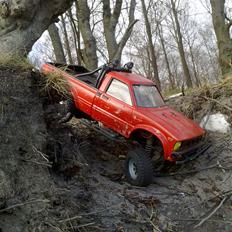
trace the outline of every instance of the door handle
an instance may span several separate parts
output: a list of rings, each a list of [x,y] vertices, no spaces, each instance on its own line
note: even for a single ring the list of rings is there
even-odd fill
[[[108,96],[104,95],[102,95],[102,98],[106,100],[110,99],[109,98]]]
[[[96,96],[100,97],[102,93],[101,92],[97,92],[96,95]]]

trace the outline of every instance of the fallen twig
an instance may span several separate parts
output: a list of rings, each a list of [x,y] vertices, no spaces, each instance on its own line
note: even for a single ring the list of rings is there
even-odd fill
[[[149,223],[152,225],[153,229],[154,232],[161,232],[161,230],[154,224],[152,220],[149,220]]]
[[[158,228],[159,227],[155,225],[153,221],[153,218],[155,214],[155,212],[153,208],[152,206],[152,208],[151,215],[147,215],[149,216],[148,222],[152,225],[153,229],[154,232],[160,232],[162,231]]]
[[[48,156],[40,151],[34,146],[32,146],[32,150],[37,154],[41,155],[42,158],[46,160],[46,162],[48,162],[49,164]]]
[[[46,163],[40,162],[32,160],[31,160],[21,159],[26,162],[30,162],[38,165],[44,165],[42,166],[50,167],[51,169],[52,165],[48,163]]]
[[[218,164],[215,164],[205,167],[189,171],[183,172],[177,172],[163,175],[159,175],[162,177],[166,177],[179,175],[183,175],[192,174],[202,171],[214,168],[220,168],[218,169],[228,170],[232,168],[232,166],[223,167],[222,165],[217,163]]]
[[[206,100],[214,102],[222,106],[230,111],[232,111],[232,108],[216,100],[212,98],[210,98],[203,96],[199,96],[202,98]]]
[[[73,220],[80,219],[83,217],[79,215],[69,218],[65,219],[59,221],[59,223],[65,223]]]
[[[5,208],[0,210],[0,213],[5,212],[12,209],[23,206],[29,204],[31,204],[39,202],[49,203],[50,201],[46,199],[38,199],[36,200],[28,201],[21,203],[9,206],[10,207]]]
[[[45,222],[43,223],[49,226],[59,232],[63,232],[64,231],[60,229],[60,228],[53,225],[48,222]]]
[[[201,204],[201,205],[209,201],[212,201],[218,198],[226,197],[227,196],[231,196],[232,194],[232,189],[227,191],[226,191],[219,194],[210,198],[206,199],[203,201],[197,204],[194,204],[193,207],[197,206],[197,205]]]
[[[224,220],[218,220],[210,219],[206,221],[210,222],[223,223],[228,224],[232,224],[232,221]],[[194,221],[199,221],[202,219],[172,219],[175,221],[191,221],[196,222]]]
[[[94,225],[96,223],[94,222],[90,222],[92,223],[81,224],[83,225],[74,226],[75,229],[82,228]]]
[[[118,207],[118,205],[115,205],[107,207],[105,209],[97,211],[89,212],[91,213],[86,213],[81,215],[77,215],[70,218],[68,218],[58,221],[59,223],[63,223],[77,219],[80,219],[86,216],[88,216],[101,213],[104,212],[109,209],[116,207]]]
[[[221,201],[219,205],[207,216],[200,221],[199,223],[194,226],[194,228],[198,228],[199,227],[204,223],[210,218],[222,207],[223,203],[227,200],[229,196],[225,196]]]

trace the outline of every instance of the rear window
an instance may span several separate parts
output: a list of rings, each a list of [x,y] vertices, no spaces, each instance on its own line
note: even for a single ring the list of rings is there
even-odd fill
[[[137,106],[142,107],[160,107],[165,105],[165,104],[156,86],[152,85],[134,85],[133,87],[136,100]]]

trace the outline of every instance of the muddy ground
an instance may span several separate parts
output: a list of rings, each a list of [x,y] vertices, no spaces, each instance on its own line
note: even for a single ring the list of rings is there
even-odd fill
[[[0,161],[0,232],[25,231],[128,231],[228,231],[232,230],[232,209],[230,197],[232,193],[232,134],[221,134],[211,133],[212,145],[207,154],[184,166],[172,166],[167,170],[154,177],[153,184],[145,188],[131,186],[125,181],[123,173],[123,164],[126,151],[125,146],[117,144],[108,140],[82,125],[79,120],[73,119],[69,123],[59,124],[58,121],[64,112],[63,105],[50,103],[46,97],[39,95],[38,83],[33,73],[16,70],[0,70],[1,83],[0,88]],[[200,225],[201,220],[207,217],[219,205],[218,210],[208,219]],[[184,102],[182,98],[180,105]],[[175,99],[175,104],[179,101]]]

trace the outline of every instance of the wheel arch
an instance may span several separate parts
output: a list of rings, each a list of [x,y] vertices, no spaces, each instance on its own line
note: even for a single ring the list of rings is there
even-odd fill
[[[130,139],[136,138],[137,135],[142,132],[149,133],[157,140],[159,141],[162,146],[165,158],[169,152],[168,148],[169,146],[168,147],[168,142],[166,138],[160,131],[153,128],[151,128],[146,126],[142,126],[137,128],[136,128],[132,131],[131,132],[129,136],[129,140]]]

